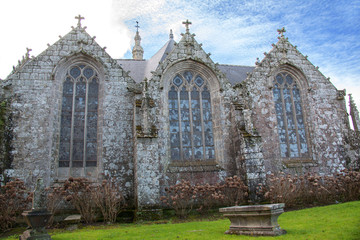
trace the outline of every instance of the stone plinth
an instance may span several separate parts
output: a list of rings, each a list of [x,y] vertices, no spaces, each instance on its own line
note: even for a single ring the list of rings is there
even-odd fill
[[[283,209],[285,204],[282,203],[278,204],[255,205],[247,206],[238,206],[223,208],[219,210],[224,216],[230,219],[231,223],[230,228],[224,233],[229,234],[245,235],[262,236],[275,236],[285,234],[286,232],[285,230],[281,229],[277,221],[280,214],[284,212]]]
[[[20,236],[20,240],[29,240],[36,239],[47,240],[51,239],[50,235],[47,232],[45,228],[48,223],[49,219],[51,218],[52,214],[46,211],[26,211],[22,213],[28,225],[32,229],[27,230]]]
[[[28,225],[31,229],[25,231],[19,238],[21,240],[50,240],[51,238],[47,232],[45,228],[47,225],[52,215],[52,214],[47,211],[46,207],[46,203],[47,199],[46,197],[45,186],[42,178],[37,179],[36,187],[33,193],[32,210],[23,212],[22,214],[26,221]]]

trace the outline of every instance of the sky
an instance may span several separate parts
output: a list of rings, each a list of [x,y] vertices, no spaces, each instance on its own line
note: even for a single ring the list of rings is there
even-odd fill
[[[175,41],[179,41],[181,32],[185,32],[185,27],[181,23],[187,19],[192,22],[190,32],[196,34],[196,40],[203,45],[204,50],[211,53],[212,61],[225,64],[253,66],[257,58],[264,59],[263,52],[269,52],[272,48],[271,44],[277,42],[277,28],[286,27],[285,35],[293,45],[313,63],[324,75],[330,79],[337,89],[345,89],[352,94],[359,109],[360,108],[360,0],[235,0],[226,1],[214,0],[175,0],[171,1],[159,0],[13,0],[2,0],[0,6],[0,78],[5,79],[12,69],[26,52],[26,48],[32,48],[30,55],[36,56],[46,49],[48,43],[53,44],[62,36],[66,35],[78,23],[74,17],[80,14],[85,17],[82,24],[91,36],[96,36],[96,41],[114,58],[131,58],[131,49],[134,43],[135,27],[137,20],[140,26],[141,44],[145,51],[144,58],[148,59],[168,41],[169,30],[173,29]]]

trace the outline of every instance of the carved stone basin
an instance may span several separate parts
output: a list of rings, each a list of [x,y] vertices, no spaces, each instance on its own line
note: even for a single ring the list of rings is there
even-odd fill
[[[52,215],[52,214],[46,211],[26,211],[22,213],[27,223],[32,229],[45,228]]]
[[[275,236],[285,234],[286,232],[285,230],[281,229],[277,221],[280,214],[284,212],[285,203],[280,203],[278,204],[255,205],[243,206],[237,206],[222,208],[219,211],[226,217],[230,219],[231,223],[230,228],[224,233],[229,234],[245,235],[262,236]]]

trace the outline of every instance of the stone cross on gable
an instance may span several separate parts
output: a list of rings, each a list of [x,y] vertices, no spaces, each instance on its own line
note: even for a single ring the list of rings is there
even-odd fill
[[[83,17],[79,14],[79,15],[74,18],[79,20],[78,21],[77,27],[79,27],[80,29],[81,25],[81,20],[86,19]]]
[[[280,33],[282,38],[283,36],[284,38],[284,33],[286,32],[285,27],[284,27],[280,29],[277,29],[279,35]]]
[[[189,25],[193,24],[190,22],[188,21],[190,20],[187,20],[184,22],[181,23],[184,24],[186,27],[186,33],[189,33]]]
[[[140,27],[138,24],[140,22],[136,21],[136,26],[135,26],[137,29],[137,33],[138,31],[138,30]]]

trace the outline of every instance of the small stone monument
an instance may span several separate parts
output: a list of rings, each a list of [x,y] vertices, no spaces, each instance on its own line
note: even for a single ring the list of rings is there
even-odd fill
[[[285,234],[286,232],[285,230],[281,229],[277,221],[280,214],[284,212],[283,207],[284,209],[285,203],[280,203],[278,204],[255,205],[243,206],[236,206],[218,209],[224,216],[229,218],[231,222],[230,228],[224,233],[227,234],[247,235],[258,236],[275,236]]]
[[[33,193],[32,210],[23,212],[22,214],[24,217],[30,229],[26,230],[19,238],[21,240],[32,240],[39,239],[44,240],[51,239],[50,235],[47,232],[45,228],[52,214],[47,211],[46,204],[46,196],[45,187],[42,178],[37,179],[36,187]]]

